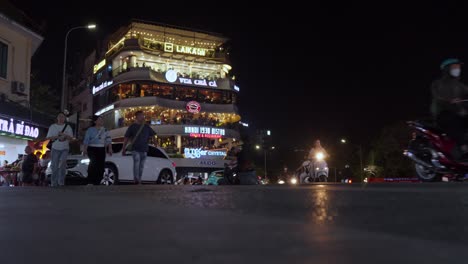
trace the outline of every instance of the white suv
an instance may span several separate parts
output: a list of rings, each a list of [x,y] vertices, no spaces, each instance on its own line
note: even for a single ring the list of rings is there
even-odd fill
[[[142,182],[146,183],[169,184],[174,184],[176,179],[175,163],[171,161],[163,149],[149,145],[149,148],[142,177]],[[131,153],[127,152],[123,157],[121,153],[123,145],[122,143],[112,143],[113,152],[112,156],[107,155],[106,158],[105,169],[101,183],[104,185],[110,185],[117,184],[120,182],[133,182],[133,161]],[[90,161],[89,158],[81,155],[70,155],[67,159],[67,172],[66,179],[67,185],[69,184],[86,182],[88,165]],[[46,175],[50,178],[51,172],[51,162],[46,171]]]

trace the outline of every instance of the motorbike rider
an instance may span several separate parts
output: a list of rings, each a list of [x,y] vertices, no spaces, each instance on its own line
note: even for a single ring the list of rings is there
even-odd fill
[[[315,161],[318,153],[322,153],[324,159],[328,157],[328,153],[326,151],[322,146],[320,142],[321,141],[317,139],[314,144],[314,145],[309,152],[308,160]]]
[[[460,101],[466,98],[468,91],[468,87],[460,81],[461,70],[462,62],[458,59],[454,58],[450,58],[443,61],[440,66],[442,73],[441,78],[434,81],[431,86],[432,96],[431,112],[439,127],[445,131],[457,144],[460,147],[453,153],[459,157],[463,154],[468,153],[468,146],[465,138],[465,134],[467,127],[467,116],[468,112],[462,105]]]

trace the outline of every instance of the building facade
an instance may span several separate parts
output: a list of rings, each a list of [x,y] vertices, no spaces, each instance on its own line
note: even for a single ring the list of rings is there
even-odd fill
[[[30,140],[35,140],[45,136],[46,130],[45,122],[41,122],[41,116],[31,110],[30,105],[30,88],[31,58],[37,49],[43,41],[43,37],[27,26],[22,12],[16,9],[7,3],[0,7],[0,163],[6,160],[10,162],[17,160],[19,154],[24,154],[24,149]]]
[[[224,166],[224,159],[229,149],[240,140],[239,129],[240,117],[237,106],[239,89],[235,84],[231,72],[232,68],[228,58],[225,45],[228,40],[217,34],[142,21],[134,21],[127,26],[121,29],[112,36],[106,54],[93,66],[94,82],[91,89],[95,114],[102,115],[114,141],[121,141],[129,125],[133,123],[136,111],[144,111],[147,123],[157,132],[157,143],[176,161],[178,168],[185,167],[200,168],[203,172]]]

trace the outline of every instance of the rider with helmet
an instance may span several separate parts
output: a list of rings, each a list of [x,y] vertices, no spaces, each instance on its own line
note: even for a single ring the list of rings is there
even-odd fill
[[[434,81],[431,86],[432,96],[431,112],[439,127],[445,131],[457,144],[460,150],[456,152],[458,157],[463,153],[468,153],[468,145],[467,145],[464,137],[467,126],[467,117],[468,111],[462,107],[460,101],[465,98],[468,93],[468,87],[460,81],[461,69],[462,63],[459,59],[451,58],[443,61],[440,66],[442,73],[441,78]]]

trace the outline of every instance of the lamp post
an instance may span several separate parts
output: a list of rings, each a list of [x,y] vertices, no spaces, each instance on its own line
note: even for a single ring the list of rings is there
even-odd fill
[[[91,24],[84,26],[80,26],[74,27],[68,30],[65,37],[64,52],[63,70],[62,85],[61,104],[61,108],[62,112],[65,109],[66,105],[66,70],[67,50],[67,42],[69,34],[74,30],[84,28],[91,29],[95,29],[97,25],[93,24]]]
[[[359,145],[353,144],[355,146],[359,148],[360,165],[360,178],[362,183],[363,181],[363,165],[362,154],[363,156],[362,151],[362,147],[359,143]],[[345,139],[341,139],[341,143],[343,144],[347,144],[347,140]]]

